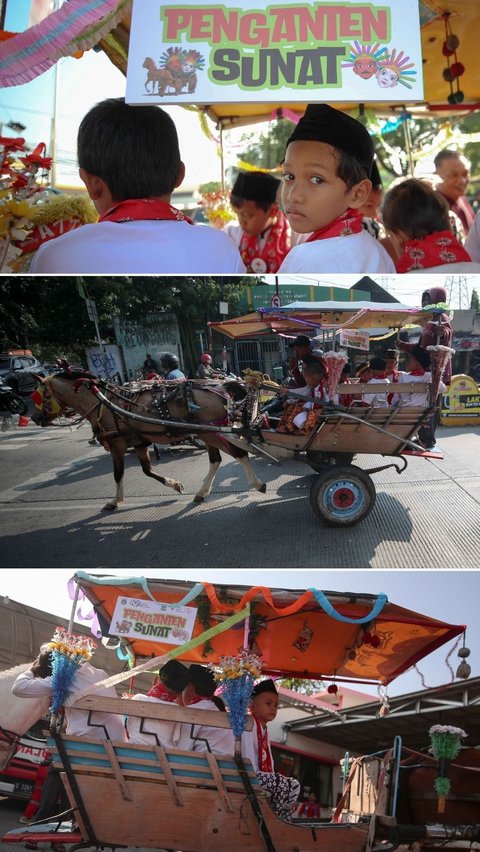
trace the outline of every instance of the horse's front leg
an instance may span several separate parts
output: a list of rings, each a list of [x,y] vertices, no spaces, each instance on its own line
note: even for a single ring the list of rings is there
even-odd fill
[[[113,441],[110,445],[110,452],[112,457],[114,477],[116,485],[116,493],[114,499],[108,501],[103,508],[110,511],[115,510],[118,506],[118,504],[124,501],[123,479],[124,475],[125,459],[126,444]]]
[[[180,493],[184,493],[184,486],[176,480],[168,477],[163,477],[157,474],[152,470],[151,465],[149,450],[147,446],[142,446],[138,447],[135,447],[136,454],[141,464],[143,472],[145,475],[158,481],[167,487],[171,488]]]
[[[212,486],[216,473],[221,462],[221,456],[219,451],[216,447],[207,446],[207,448],[209,459],[209,469],[200,489],[194,497],[194,503],[200,503],[210,494]]]

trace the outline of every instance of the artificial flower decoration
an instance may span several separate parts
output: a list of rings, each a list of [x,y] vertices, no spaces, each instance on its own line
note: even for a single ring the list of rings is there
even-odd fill
[[[465,72],[465,66],[458,60],[457,53],[457,49],[460,43],[458,37],[452,33],[450,22],[450,17],[451,13],[447,11],[443,15],[445,26],[445,40],[442,47],[442,54],[447,58],[447,66],[443,71],[443,77],[450,85],[450,93],[447,98],[450,105],[461,104],[464,100],[464,94],[462,90],[461,92],[459,79]],[[452,56],[454,61],[450,62]]]
[[[235,214],[231,207],[228,193],[223,191],[216,191],[203,194],[200,203],[210,224],[217,228],[221,229],[229,222],[235,220]]]
[[[52,701],[50,709],[52,713],[58,713],[66,699],[75,674],[80,667],[90,659],[96,646],[95,642],[87,636],[70,633],[63,627],[57,627],[51,640],[46,647],[51,650],[52,670]]]
[[[434,786],[439,800],[438,811],[442,813],[445,807],[445,798],[448,794],[450,790],[450,780],[449,776],[450,766],[450,762],[459,754],[463,738],[467,737],[466,732],[457,727],[445,725],[435,725],[430,728],[429,733],[431,740],[431,750],[437,762],[437,767],[438,771]]]
[[[261,662],[258,656],[243,647],[237,656],[222,656],[218,664],[208,664],[216,681],[222,688],[222,696],[229,709],[231,726],[235,737],[238,741],[244,731],[246,713],[251,697],[255,681],[261,675]]]

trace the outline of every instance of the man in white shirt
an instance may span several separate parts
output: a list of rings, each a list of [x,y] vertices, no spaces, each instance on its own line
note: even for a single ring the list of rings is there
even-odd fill
[[[98,223],[86,225],[47,242],[36,253],[30,269],[32,273],[117,274],[154,273],[243,273],[245,268],[237,248],[227,236],[216,229],[194,224],[170,203],[173,190],[184,181],[185,167],[181,160],[175,125],[168,114],[154,106],[129,106],[121,99],[109,99],[94,106],[81,121],[78,134],[78,159],[81,177],[100,217]]]

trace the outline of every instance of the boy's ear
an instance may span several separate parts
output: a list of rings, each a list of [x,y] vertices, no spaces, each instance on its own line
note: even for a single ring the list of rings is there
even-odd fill
[[[83,168],[79,168],[79,175],[86,187],[88,193],[92,201],[98,200],[104,193],[106,185],[104,181],[99,177],[90,173]]]
[[[178,173],[174,188],[178,188],[183,182],[185,177],[185,166],[184,164],[181,160]]]
[[[366,201],[372,189],[372,182],[368,179],[364,179],[356,184],[350,189],[348,194],[349,198],[349,206],[354,209],[360,209]]]

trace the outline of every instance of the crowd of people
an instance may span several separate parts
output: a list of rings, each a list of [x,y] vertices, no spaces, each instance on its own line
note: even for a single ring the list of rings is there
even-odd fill
[[[85,662],[76,670],[69,688],[64,710],[65,734],[97,740],[107,739],[119,743],[127,742],[135,744],[232,756],[234,752],[234,738],[231,728],[187,722],[181,722],[129,714],[127,702],[124,716],[115,713],[80,710],[71,706],[80,694],[85,695],[90,686],[96,696],[117,697],[114,687],[94,686],[108,677],[106,672]],[[287,777],[275,771],[267,726],[277,715],[279,696],[273,679],[260,680],[254,687],[251,698],[250,711],[254,726],[242,734],[242,755],[251,762],[260,784],[268,794],[270,804],[275,813],[288,822],[299,805],[300,785],[296,778]],[[124,695],[131,703],[140,701],[155,705],[177,705],[195,710],[227,711],[222,698],[216,695],[217,687],[213,674],[208,667],[197,664],[186,666],[177,660],[170,660],[158,671],[149,692]],[[12,686],[13,695],[35,703],[39,719],[47,711],[52,698],[52,656],[49,647],[43,645],[38,656],[29,669],[19,674]],[[43,788],[37,810],[27,809],[35,821],[49,818],[69,808],[59,771],[51,766],[47,775],[42,767]]]
[[[420,271],[480,271],[480,221],[465,196],[469,177],[468,164],[457,151],[445,149],[435,156],[435,182],[414,178],[397,183],[384,194],[371,135],[361,122],[326,104],[309,104],[287,140],[281,178],[259,171],[239,172],[229,196],[239,222],[222,230],[195,224],[172,204],[172,195],[185,176],[175,124],[166,112],[154,106],[128,106],[123,99],[107,99],[90,110],[80,123],[77,146],[80,175],[99,216],[98,223],[83,225],[44,243],[34,256],[30,271],[38,274],[65,273],[211,273],[383,273]]]

